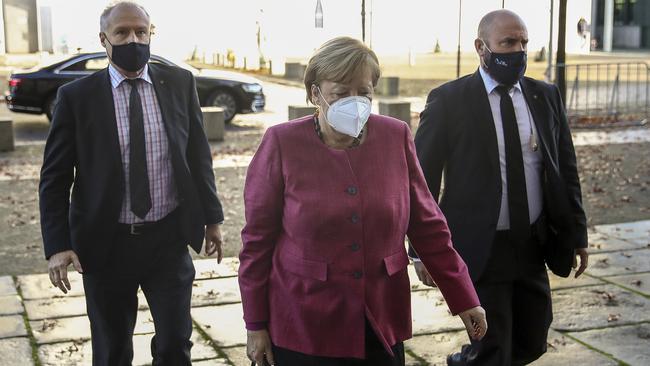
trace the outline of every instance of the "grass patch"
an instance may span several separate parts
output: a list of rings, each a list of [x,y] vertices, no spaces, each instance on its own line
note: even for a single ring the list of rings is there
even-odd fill
[[[28,338],[30,343],[31,349],[32,359],[35,366],[43,366],[38,355],[38,346],[34,337],[30,323],[29,323],[26,311],[24,309],[22,314],[23,321],[26,328]],[[13,281],[21,302],[21,306],[23,303],[23,297],[22,290],[18,284],[17,286],[17,280],[16,276],[12,276]],[[23,304],[23,310],[25,306]]]
[[[574,337],[567,333],[558,331],[558,333],[559,333],[574,341],[579,344],[580,344],[589,349],[605,356],[618,363],[619,366],[630,366],[630,365],[618,359],[612,355],[608,353],[594,347]]]
[[[221,349],[209,336],[199,325],[193,318],[192,321],[194,325],[196,330],[201,336],[209,345],[209,346],[213,348],[217,354],[219,358],[221,358],[225,360],[232,366],[236,366]]]

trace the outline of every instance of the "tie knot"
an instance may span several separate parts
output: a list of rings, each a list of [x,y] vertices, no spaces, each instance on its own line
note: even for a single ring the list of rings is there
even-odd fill
[[[138,83],[140,79],[139,78],[131,79],[128,78],[123,80],[128,83],[131,87],[137,87]]]
[[[511,87],[504,85],[500,85],[495,88],[500,95],[501,97],[508,95],[509,97],[509,92],[511,88]]]

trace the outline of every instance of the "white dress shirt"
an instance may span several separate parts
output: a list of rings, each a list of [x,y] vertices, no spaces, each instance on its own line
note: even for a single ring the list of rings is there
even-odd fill
[[[543,199],[541,181],[543,165],[543,159],[540,146],[534,152],[531,145],[531,132],[532,130],[539,145],[539,140],[535,124],[521,89],[521,85],[518,81],[509,92],[512,99],[520,137],[523,156],[529,214],[531,224],[539,218],[543,205]],[[495,90],[499,83],[490,76],[481,66],[479,70],[484,83],[489,100],[496,131],[502,184],[502,195],[501,204],[497,226],[497,230],[508,230],[510,226],[507,187],[505,146],[500,106],[500,94]]]

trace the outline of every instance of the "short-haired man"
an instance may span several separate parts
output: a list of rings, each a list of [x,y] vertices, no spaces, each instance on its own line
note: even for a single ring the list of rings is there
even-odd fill
[[[192,327],[190,312],[191,290],[195,272],[186,244],[199,252],[205,237],[207,254],[217,253],[221,261],[221,236],[218,224],[223,220],[222,208],[217,196],[210,149],[202,127],[202,119],[193,76],[183,69],[148,62],[151,24],[147,11],[137,4],[123,1],[110,6],[101,14],[99,39],[110,61],[108,68],[66,85],[60,88],[45,151],[40,184],[40,202],[42,231],[51,282],[65,293],[70,289],[66,268],[71,264],[82,274],[92,338],[93,365],[130,365],[133,357],[133,334],[138,306],[137,290],[141,287],[147,299],[156,330],[151,346],[154,365],[189,365]]]
[[[430,190],[438,200],[444,170],[444,192],[438,202],[448,221],[455,247],[467,264],[481,302],[486,311],[489,328],[484,338],[471,344],[447,359],[449,365],[487,365],[502,366],[527,364],[540,357],[546,350],[547,334],[552,318],[550,289],[545,264],[544,250],[550,247],[563,248],[561,258],[566,264],[561,268],[567,276],[573,259],[576,268],[576,255],[581,258],[576,278],[586,269],[588,261],[586,224],[573,144],[559,92],[554,86],[523,77],[526,68],[528,35],[526,27],[520,17],[508,10],[499,10],[487,14],[480,22],[475,47],[480,59],[480,67],[476,72],[432,90],[428,97],[415,138],[418,156]],[[433,284],[420,262],[415,265],[422,282]]]

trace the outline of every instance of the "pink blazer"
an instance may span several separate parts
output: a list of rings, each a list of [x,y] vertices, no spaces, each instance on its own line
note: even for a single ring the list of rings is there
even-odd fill
[[[366,317],[387,350],[396,343],[411,338],[410,284],[407,272],[408,259],[404,243],[406,234],[444,296],[451,311],[456,314],[480,304],[464,262],[453,248],[445,218],[430,194],[417,159],[411,134],[406,124],[389,116],[371,115],[368,122],[367,138],[361,146],[344,150],[332,149],[320,141],[314,129],[313,116],[306,117],[268,128],[248,170],[244,192],[246,224],[242,232],[243,246],[240,255],[239,281],[245,321],[250,330],[253,324],[266,323],[273,343],[277,346],[312,355],[332,357],[364,357],[364,322]]]

